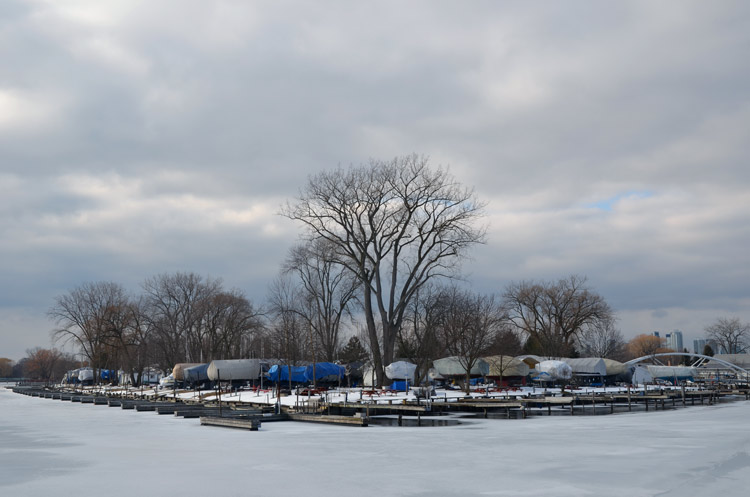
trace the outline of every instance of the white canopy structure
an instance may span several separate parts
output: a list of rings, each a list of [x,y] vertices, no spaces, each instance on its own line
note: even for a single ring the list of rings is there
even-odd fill
[[[641,385],[653,382],[653,377],[650,373],[647,367],[640,365],[636,365],[633,370],[632,375],[631,383],[635,385]]]
[[[520,359],[510,356],[497,355],[493,356],[484,357],[483,360],[488,363],[489,367],[488,376],[493,377],[497,377],[528,376],[530,372],[530,367]]]
[[[606,375],[609,376],[620,375],[624,374],[628,371],[628,367],[623,363],[612,359],[602,358],[606,368]]]
[[[433,365],[440,375],[444,377],[451,376],[466,376],[466,370],[457,356],[452,357],[443,358],[433,361]],[[489,372],[489,365],[485,360],[480,358],[476,362],[470,372],[470,376],[486,376]]]
[[[604,360],[600,358],[565,358],[560,360],[562,360],[570,366],[574,376],[607,376],[607,371]]]

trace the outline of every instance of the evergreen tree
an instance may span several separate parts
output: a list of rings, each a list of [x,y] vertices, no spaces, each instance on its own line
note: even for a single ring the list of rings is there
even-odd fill
[[[367,351],[357,336],[352,336],[340,353],[340,361],[343,363],[348,364],[359,361],[366,362],[369,356]]]

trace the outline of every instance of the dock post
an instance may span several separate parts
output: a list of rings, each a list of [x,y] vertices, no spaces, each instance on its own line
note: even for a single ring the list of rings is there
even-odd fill
[[[629,384],[628,386],[628,391],[627,389],[628,399],[628,411],[630,412],[632,411],[631,400],[631,389]]]

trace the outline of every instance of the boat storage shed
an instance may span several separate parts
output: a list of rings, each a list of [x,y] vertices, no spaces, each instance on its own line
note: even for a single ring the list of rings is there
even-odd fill
[[[487,376],[492,377],[527,377],[530,373],[530,368],[526,363],[519,359],[511,356],[496,355],[482,358],[489,366],[489,370]]]
[[[458,357],[453,356],[439,359],[433,361],[433,365],[440,375],[444,377],[448,377],[465,376],[466,372]],[[486,376],[489,372],[489,365],[485,360],[480,358],[476,362],[470,372],[470,376]]]
[[[571,368],[573,376],[588,376],[603,377],[607,375],[607,369],[604,360],[600,358],[566,358],[562,360],[568,364]]]

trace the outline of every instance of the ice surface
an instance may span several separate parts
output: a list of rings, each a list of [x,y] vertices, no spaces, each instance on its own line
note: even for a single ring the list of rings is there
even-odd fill
[[[0,495],[6,496],[250,496],[254,495],[357,496],[589,496],[746,496],[750,485],[750,432],[747,428],[750,402],[742,401],[668,411],[598,416],[543,416],[520,420],[467,420],[460,426],[418,428],[373,426],[362,428],[283,422],[263,424],[258,433],[200,426],[199,421],[121,409],[22,396],[0,388]]]

